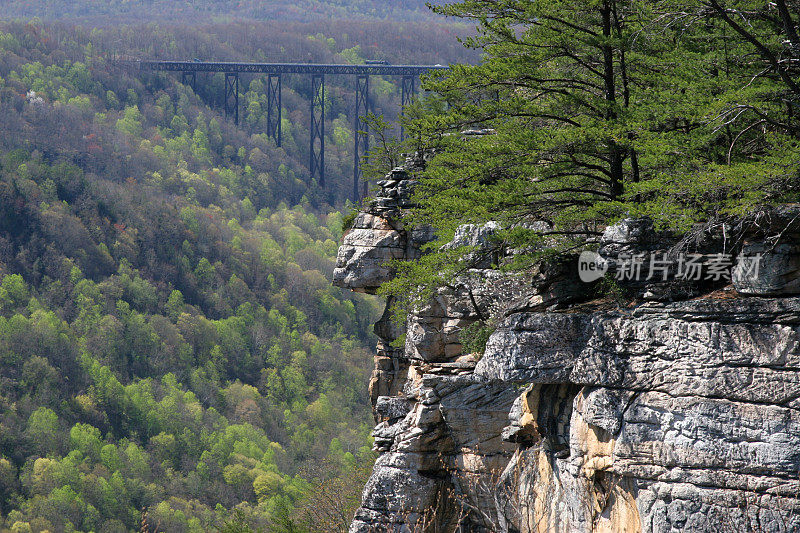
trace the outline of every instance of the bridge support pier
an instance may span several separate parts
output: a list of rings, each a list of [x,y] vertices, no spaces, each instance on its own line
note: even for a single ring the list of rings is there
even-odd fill
[[[401,117],[404,116],[406,106],[412,102],[416,94],[415,81],[415,76],[404,76],[402,77],[401,90]],[[405,131],[401,124],[400,135],[400,139],[402,142],[405,138]]]
[[[183,85],[191,87],[196,94],[196,72],[192,71],[181,71],[181,82]]]
[[[234,119],[234,124],[239,125],[239,73],[225,73],[225,83],[224,106],[226,119],[232,115]]]
[[[325,97],[325,93],[324,74],[312,74],[311,122],[310,141],[310,165],[311,181],[316,177],[320,186],[324,188],[325,182],[325,170],[324,166],[325,144],[325,134],[324,129],[325,113],[324,109]]]
[[[355,107],[354,130],[354,157],[353,200],[356,204],[367,192],[368,186],[365,181],[363,185],[363,194],[359,189],[362,176],[361,167],[362,158],[365,157],[369,150],[369,127],[365,120],[366,115],[370,113],[369,90],[369,75],[358,75],[356,79]]]
[[[274,139],[276,146],[281,147],[282,129],[282,79],[281,74],[268,74],[267,83],[267,134]]]
[[[369,96],[369,75],[401,77],[402,107],[408,106],[416,93],[415,81],[420,74],[434,70],[442,70],[447,68],[440,65],[393,65],[375,61],[362,65],[334,65],[326,64],[229,62],[195,61],[167,61],[153,60],[119,61],[142,70],[164,72],[181,72],[181,82],[197,90],[197,73],[220,73],[225,75],[223,98],[226,119],[233,117],[235,123],[239,126],[239,77],[241,73],[267,75],[267,97],[268,103],[267,132],[275,141],[277,146],[282,146],[282,113],[281,90],[283,74],[312,75],[310,162],[311,179],[316,180],[320,186],[325,186],[325,112],[324,108],[325,92],[324,74],[357,75],[355,133],[353,198],[357,203],[369,190],[365,181],[362,194],[360,183],[362,179],[361,164],[362,158],[369,150],[368,126],[361,118],[371,111]],[[400,139],[406,135],[401,126]],[[359,136],[359,130],[366,133]]]

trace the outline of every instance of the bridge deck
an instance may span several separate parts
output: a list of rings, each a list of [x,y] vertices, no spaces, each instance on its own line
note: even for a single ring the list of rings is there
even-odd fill
[[[340,74],[363,75],[393,75],[416,76],[431,70],[443,70],[449,68],[441,65],[373,65],[320,64],[302,63],[257,63],[235,62],[151,61],[134,61],[140,68],[158,71],[189,72],[261,73],[282,74]]]

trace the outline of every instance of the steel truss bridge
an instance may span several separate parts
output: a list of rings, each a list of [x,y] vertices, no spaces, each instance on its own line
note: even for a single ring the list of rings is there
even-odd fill
[[[359,184],[361,180],[360,162],[369,149],[368,127],[363,119],[371,110],[369,91],[369,76],[374,75],[401,76],[401,111],[413,98],[416,92],[416,81],[420,75],[429,71],[447,69],[443,66],[370,64],[359,65],[292,63],[260,63],[150,60],[132,62],[143,70],[174,72],[181,72],[181,82],[196,91],[197,85],[197,73],[225,73],[224,108],[226,118],[233,118],[235,124],[239,124],[239,78],[241,74],[253,73],[266,75],[267,97],[267,134],[273,139],[277,146],[281,146],[282,90],[282,75],[287,74],[310,75],[312,83],[309,168],[312,180],[316,178],[321,187],[325,187],[325,114],[324,107],[326,75],[348,75],[356,77],[354,132],[353,199],[357,203],[361,197]],[[359,131],[368,133],[360,136]]]

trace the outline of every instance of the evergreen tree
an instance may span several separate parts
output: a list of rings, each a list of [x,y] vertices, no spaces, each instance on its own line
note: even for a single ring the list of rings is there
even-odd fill
[[[409,305],[469,267],[475,256],[469,247],[444,247],[460,224],[497,221],[501,229],[494,238],[495,249],[516,249],[512,267],[526,268],[546,256],[586,246],[608,223],[625,216],[651,215],[659,225],[685,231],[698,222],[715,223],[727,217],[745,215],[762,205],[790,199],[796,190],[797,155],[793,108],[792,62],[785,59],[795,21],[782,19],[780,6],[740,1],[735,9],[712,1],[589,0],[585,2],[513,0],[467,0],[434,8],[438,13],[476,21],[478,33],[464,44],[482,50],[485,58],[477,65],[459,65],[431,76],[426,85],[447,104],[447,112],[424,115],[412,127],[436,153],[416,193],[417,206],[409,220],[413,224],[432,224],[439,238],[428,246],[430,253],[419,262],[401,265],[399,277],[384,289]],[[482,135],[469,135],[477,128]]]

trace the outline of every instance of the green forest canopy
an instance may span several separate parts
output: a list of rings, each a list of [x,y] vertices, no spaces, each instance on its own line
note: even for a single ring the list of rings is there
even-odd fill
[[[448,63],[446,54],[466,58],[443,32],[430,32],[436,51],[421,45],[417,34],[433,27],[415,26],[406,34],[390,31],[392,23],[328,23],[319,25],[223,22],[201,27],[141,25],[98,28],[36,22],[0,22],[0,280],[0,529],[16,531],[133,531],[145,526],[151,531],[302,531],[319,526],[318,490],[336,490],[342,497],[338,515],[353,511],[372,460],[370,433],[373,421],[366,391],[374,339],[369,329],[381,312],[376,299],[333,288],[329,282],[342,229],[341,211],[352,188],[352,79],[330,79],[326,104],[329,189],[308,181],[308,82],[300,76],[284,81],[284,147],[277,148],[265,133],[265,83],[258,77],[243,77],[242,122],[238,129],[220,115],[221,76],[200,77],[196,94],[173,75],[130,72],[113,66],[112,54],[288,61],[300,58],[322,63],[357,62],[376,57],[396,62]],[[395,109],[393,80],[375,77],[373,91],[377,108]]]

